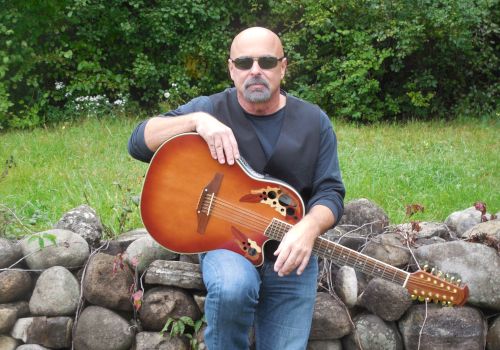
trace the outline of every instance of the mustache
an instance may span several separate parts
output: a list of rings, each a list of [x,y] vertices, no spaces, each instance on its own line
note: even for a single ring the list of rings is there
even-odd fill
[[[252,77],[245,81],[244,86],[245,89],[249,88],[252,85],[258,84],[263,85],[267,88],[269,88],[269,84],[266,80],[261,77],[257,77],[259,76],[255,77]]]

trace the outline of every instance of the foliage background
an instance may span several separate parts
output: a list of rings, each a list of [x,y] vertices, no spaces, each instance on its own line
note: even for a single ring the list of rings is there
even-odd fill
[[[475,118],[498,117],[500,5],[498,0],[244,0],[229,1],[179,0],[0,0],[0,128],[27,128],[70,119],[98,101],[110,108],[117,106],[152,112],[184,102],[196,95],[213,93],[231,85],[225,67],[231,38],[242,29],[254,25],[266,26],[282,35],[290,65],[285,84],[287,90],[321,105],[332,117],[364,122],[381,120]]]

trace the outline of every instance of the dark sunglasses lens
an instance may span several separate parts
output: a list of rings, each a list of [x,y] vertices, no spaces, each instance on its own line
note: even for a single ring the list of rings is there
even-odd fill
[[[262,69],[269,69],[273,68],[277,66],[278,60],[276,57],[265,56],[263,57],[259,57],[258,61],[259,65]]]
[[[253,59],[250,57],[241,57],[243,58],[238,58],[234,60],[233,61],[237,69],[247,70],[251,68],[253,64]]]

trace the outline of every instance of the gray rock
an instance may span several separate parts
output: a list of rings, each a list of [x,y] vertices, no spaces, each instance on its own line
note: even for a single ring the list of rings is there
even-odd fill
[[[49,318],[45,317],[29,317],[18,319],[11,332],[11,336],[16,339],[22,340],[24,343],[37,344],[56,349],[69,347],[71,344],[71,334],[73,323],[72,317],[53,317]]]
[[[354,317],[355,331],[344,338],[342,344],[344,350],[359,350],[358,341],[360,342],[363,349],[378,350],[403,350],[403,342],[394,322],[384,322],[382,319],[375,315],[369,314],[361,314]]]
[[[125,252],[126,262],[131,266],[133,266],[132,261],[135,258],[138,262],[136,267],[140,275],[154,260],[172,260],[177,258],[178,254],[172,252],[164,248],[157,243],[151,236],[147,235],[136,240],[129,245]]]
[[[0,335],[0,349],[3,350],[14,350],[17,348],[18,342],[17,340],[11,337],[4,335]]]
[[[99,252],[105,253],[111,255],[116,255],[125,252],[129,245],[136,240],[143,237],[147,236],[148,234],[147,230],[143,228],[138,228],[140,229],[135,229],[122,234],[112,240],[109,241],[107,246]]]
[[[310,335],[309,340],[323,340],[338,339],[348,334],[352,331],[352,326],[350,322],[349,316],[344,306],[341,302],[327,293],[320,292],[317,295],[314,311]]]
[[[334,288],[336,293],[344,303],[347,307],[352,308],[356,303],[358,295],[358,284],[355,270],[351,267],[347,266],[342,266],[337,273]]]
[[[89,306],[83,310],[77,323],[74,338],[74,350],[128,350],[131,346],[135,337],[132,329],[126,320],[112,311],[98,306]]]
[[[150,264],[145,276],[145,282],[149,284],[158,284],[188,289],[206,290],[205,289],[199,265],[177,261],[157,260]]]
[[[22,258],[22,251],[19,244],[10,241],[4,238],[0,238],[0,268],[7,268]]]
[[[13,338],[21,340],[26,343],[27,342],[28,334],[28,330],[31,325],[33,322],[33,317],[27,317],[25,318],[19,318],[14,325],[10,333]]]
[[[14,325],[18,318],[26,317],[29,313],[29,307],[27,301],[21,301],[16,303],[6,304],[0,304],[0,334],[7,334],[11,329]]]
[[[488,330],[487,336],[486,349],[489,350],[496,350],[500,349],[500,316],[497,316],[492,323]]]
[[[193,293],[193,297],[199,309],[203,314],[204,312],[204,307],[206,299],[206,295],[200,295],[195,293],[194,295]]]
[[[324,235],[324,237],[329,240],[354,250],[359,251],[368,243],[369,237],[364,235],[359,232],[358,226],[350,225],[339,225],[334,228],[328,231]]]
[[[50,349],[37,344],[25,344],[17,347],[16,350],[50,350]]]
[[[157,287],[145,292],[140,314],[141,323],[146,331],[160,331],[164,326],[166,322],[170,318],[177,319],[183,316],[187,316],[196,321],[201,317],[201,313],[192,296],[184,290],[171,287]]]
[[[132,306],[130,288],[134,282],[133,273],[125,263],[122,268],[116,267],[114,272],[114,267],[119,265],[117,258],[103,253],[97,253],[89,262],[83,282],[83,295],[90,303],[115,310],[132,311]]]
[[[351,225],[357,228],[357,231],[361,234],[365,236],[382,233],[389,224],[389,220],[388,216],[382,208],[367,199],[361,198],[346,203],[343,216],[339,222],[339,225]]]
[[[308,342],[307,350],[342,350],[342,344],[340,340],[313,340]]]
[[[446,218],[445,223],[450,229],[456,232],[458,237],[462,237],[465,232],[481,222],[481,212],[474,207],[470,207],[464,210],[454,212]],[[488,220],[491,216],[487,213]]]
[[[64,214],[62,218],[54,225],[54,228],[68,230],[78,234],[92,247],[98,246],[102,237],[103,227],[101,222],[95,210],[86,205],[82,205],[76,208],[75,208]]]
[[[33,282],[29,272],[20,270],[7,270],[0,273],[0,303],[7,303],[12,302],[18,300],[23,300],[31,291],[32,286]]]
[[[136,350],[149,350],[153,349],[158,350],[189,350],[190,348],[188,342],[186,338],[176,337],[172,337],[166,332],[163,336],[158,332],[141,332],[136,335]]]
[[[500,310],[500,294],[497,287],[500,285],[500,257],[494,249],[478,243],[469,243],[461,241],[455,241],[419,247],[415,252],[415,256],[422,266],[426,261],[432,266],[436,266],[444,272],[457,274],[461,276],[462,281],[468,286],[469,292],[468,303],[478,306],[496,310]]]
[[[32,322],[27,330],[27,338],[26,343],[35,344],[39,344],[46,347],[56,349],[67,348],[71,346],[71,335],[73,324],[73,319],[69,317],[34,317]]]
[[[486,330],[486,323],[479,310],[467,306],[454,308],[446,307],[442,307],[430,304],[426,309],[426,305],[413,305],[399,322],[399,328],[402,335],[406,350],[416,350],[420,340],[420,349],[443,349],[466,350],[483,350],[485,346]],[[425,319],[423,330],[422,327]]]
[[[491,220],[493,221],[488,221],[480,223],[474,226],[470,229],[465,232],[462,236],[462,238],[467,239],[478,239],[482,241],[485,241],[489,239],[493,240],[500,241],[500,220]]]
[[[408,265],[411,258],[411,254],[407,246],[403,243],[403,239],[400,235],[388,233],[379,235],[371,239],[363,250],[363,254],[365,254],[390,265],[402,267]]]
[[[418,231],[412,229],[412,224],[408,223],[400,224],[390,228],[389,231],[391,233],[397,233],[403,237],[408,236],[412,236],[417,239],[423,239],[440,238],[446,240],[453,240],[457,239],[455,232],[450,230],[450,229],[446,224],[439,222],[420,222],[419,225],[420,230]]]
[[[37,234],[41,237],[46,234],[54,235],[56,239],[56,246],[49,239],[44,239],[44,248],[40,247],[38,240],[31,240],[27,237],[21,241],[21,246],[23,255],[27,256],[26,260],[30,269],[46,269],[55,266],[62,266],[72,270],[83,266],[89,255],[89,247],[87,243],[82,237],[71,231],[58,229],[54,229]]]
[[[359,304],[386,321],[395,321],[399,319],[411,305],[412,301],[409,294],[406,289],[401,286],[376,277],[369,282],[365,290],[359,299]]]
[[[44,271],[37,280],[32,296],[29,303],[30,310],[33,315],[54,316],[68,316],[74,314],[77,308],[80,297],[80,287],[78,282],[74,276],[66,268],[59,266],[54,266]]]

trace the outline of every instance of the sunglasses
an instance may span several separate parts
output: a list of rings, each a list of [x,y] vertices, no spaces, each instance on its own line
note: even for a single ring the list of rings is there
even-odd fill
[[[230,59],[234,64],[237,69],[244,70],[248,70],[252,68],[254,61],[257,61],[261,69],[271,69],[276,67],[279,61],[283,60],[285,58],[284,56],[279,58],[278,57],[270,56],[252,57],[248,56],[244,56],[234,59]]]

